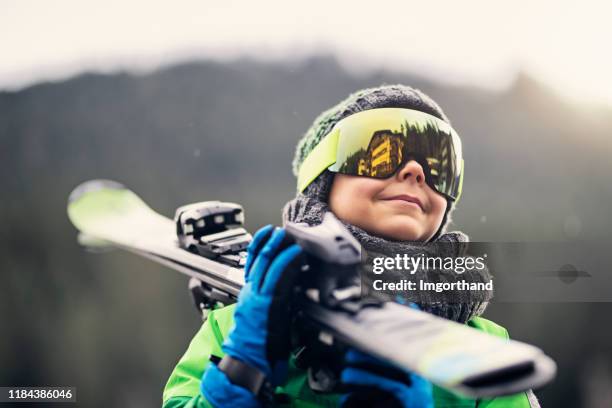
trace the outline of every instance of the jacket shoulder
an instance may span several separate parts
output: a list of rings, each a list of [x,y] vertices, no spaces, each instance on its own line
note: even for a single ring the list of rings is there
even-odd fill
[[[222,346],[224,339],[233,326],[234,322],[233,318],[235,305],[231,305],[210,312],[207,319],[193,338],[187,350],[181,358],[168,379],[163,395],[163,400],[166,402],[172,398],[179,397],[185,397],[190,398],[199,395],[200,391],[200,381],[211,355],[222,358],[224,354],[222,350]]]

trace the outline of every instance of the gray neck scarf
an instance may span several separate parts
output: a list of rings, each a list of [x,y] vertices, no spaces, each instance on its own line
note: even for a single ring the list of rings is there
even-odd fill
[[[370,234],[358,227],[342,222],[360,243],[367,254],[366,263],[376,256],[394,256],[398,253],[416,257],[421,254],[428,256],[450,257],[462,255],[467,248],[460,243],[468,243],[468,237],[461,232],[451,232],[442,234],[434,240],[435,245],[425,245],[421,242],[399,241],[390,241]],[[433,314],[461,323],[465,323],[472,318],[482,314],[492,296],[492,291],[446,291],[442,293],[419,291],[413,294],[418,297],[410,300],[416,301],[422,309]],[[288,202],[283,209],[283,222],[306,223],[311,226],[320,224],[324,215],[329,209],[326,203],[318,199],[299,194],[296,198]],[[420,269],[413,275],[411,279],[422,279],[429,282],[449,282],[456,281],[457,277],[454,272],[425,270]],[[461,277],[470,282],[487,282],[492,278],[486,268],[484,270],[467,272]],[[387,278],[391,277],[400,278],[408,278],[406,271],[391,270],[384,273]]]

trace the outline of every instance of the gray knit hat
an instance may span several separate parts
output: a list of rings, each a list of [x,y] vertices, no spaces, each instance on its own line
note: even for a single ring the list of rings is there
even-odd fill
[[[404,85],[384,85],[379,87],[363,89],[353,94],[333,107],[325,111],[317,117],[311,126],[298,143],[293,163],[293,174],[297,177],[301,164],[308,155],[339,121],[353,114],[366,110],[391,107],[417,110],[434,116],[450,124],[449,120],[438,104],[420,90]],[[326,203],[333,179],[333,173],[326,170],[313,181],[303,192],[305,196],[315,198]],[[434,240],[446,231],[446,226],[451,220],[450,216],[454,208],[454,202],[447,199],[447,207],[440,227],[430,240]]]

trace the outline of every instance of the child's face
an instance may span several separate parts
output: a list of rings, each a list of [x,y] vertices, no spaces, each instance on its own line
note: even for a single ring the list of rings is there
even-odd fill
[[[392,240],[425,241],[431,238],[440,227],[447,205],[446,199],[426,184],[423,169],[418,162],[412,160],[407,163],[391,177],[387,179],[379,179],[339,174],[335,175],[330,194],[329,201],[330,209],[340,219],[363,229],[371,234]],[[420,201],[420,205],[409,201],[411,198]]]

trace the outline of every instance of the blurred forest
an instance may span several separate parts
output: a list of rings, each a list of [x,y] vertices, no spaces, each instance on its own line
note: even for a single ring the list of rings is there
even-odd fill
[[[130,187],[161,213],[172,215],[177,206],[191,202],[216,199],[241,203],[246,209],[247,227],[252,231],[267,223],[279,224],[281,206],[295,194],[295,180],[289,169],[297,140],[319,113],[359,88],[387,83],[403,83],[418,87],[434,98],[446,111],[463,140],[466,163],[465,191],[454,217],[454,228],[464,230],[475,241],[610,240],[612,189],[612,108],[571,104],[522,73],[508,90],[500,92],[444,85],[401,73],[383,70],[356,77],[344,71],[331,56],[294,63],[266,63],[244,60],[222,63],[206,61],[175,66],[147,74],[83,75],[63,82],[38,84],[18,92],[0,92],[0,161],[2,180],[0,247],[2,274],[0,285],[0,385],[56,385],[77,386],[79,407],[160,407],[163,384],[201,323],[187,293],[187,281],[183,276],[126,253],[116,252],[94,255],[80,249],[65,211],[68,194],[78,183],[93,178],[114,179]],[[537,393],[545,407],[612,407],[612,305],[608,303],[494,303],[485,315],[508,328],[512,337],[539,345],[560,364],[557,380]]]

